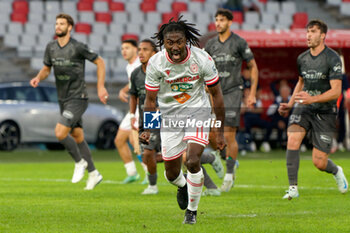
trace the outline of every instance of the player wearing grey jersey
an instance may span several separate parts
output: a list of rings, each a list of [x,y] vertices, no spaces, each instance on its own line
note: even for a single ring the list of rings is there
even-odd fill
[[[97,85],[98,95],[102,103],[106,104],[108,98],[108,94],[104,86],[105,76],[105,67],[103,59],[90,49],[84,44],[77,41],[71,37],[70,33],[74,26],[74,22],[71,16],[64,14],[60,14],[56,16],[56,24],[55,28],[56,32],[57,40],[48,43],[45,51],[44,62],[44,66],[37,75],[29,82],[33,87],[37,87],[41,81],[47,78],[53,66],[55,78],[61,115],[55,129],[55,134],[57,138],[69,152],[75,162],[75,167],[72,179],[72,183],[77,183],[83,178],[86,168],[90,174],[85,189],[90,190],[94,188],[98,183],[102,181],[102,176],[96,169],[92,160],[91,153],[85,140],[82,125],[82,116],[88,105],[88,98],[84,79],[85,61],[86,59],[97,65]]]
[[[159,46],[164,45],[165,49],[159,52],[150,59],[147,68],[145,84],[146,88],[145,112],[156,110],[156,101],[157,97],[162,118],[166,118],[174,123],[170,125],[162,120],[161,131],[162,151],[165,167],[165,175],[168,181],[178,187],[177,201],[181,209],[186,209],[184,224],[196,224],[197,210],[203,186],[203,173],[200,166],[201,155],[208,141],[209,128],[204,126],[203,119],[210,120],[211,116],[209,99],[205,91],[206,84],[213,99],[216,118],[219,123],[224,122],[224,110],[223,99],[215,65],[212,59],[205,51],[189,46],[193,45],[198,46],[199,31],[180,17],[177,22],[170,20],[168,24],[163,24],[155,37],[158,41]],[[219,149],[223,149],[225,145],[222,124],[217,127],[217,144]],[[182,154],[186,150],[187,157],[186,166],[188,170],[187,179],[183,176],[181,168],[182,160]],[[146,130],[139,138],[143,141],[149,141],[150,131]],[[195,123],[188,127],[184,126],[188,121]],[[157,118],[157,112],[153,116]]]
[[[226,172],[221,190],[227,192],[231,189],[234,184],[235,174],[235,168],[238,151],[238,145],[236,139],[236,133],[240,120],[240,108],[242,100],[243,88],[243,80],[241,77],[241,69],[243,61],[247,62],[247,66],[250,72],[251,84],[250,93],[247,100],[248,107],[253,108],[256,101],[256,92],[258,80],[258,69],[252,52],[244,39],[240,37],[236,34],[230,31],[230,27],[232,23],[233,17],[231,11],[224,9],[219,9],[215,15],[215,23],[218,34],[219,35],[209,40],[204,49],[213,57],[219,73],[221,86],[224,98],[225,110],[225,139],[227,143],[226,156]]]
[[[334,164],[332,160],[328,159],[331,147],[333,135],[335,132],[335,126],[337,110],[336,101],[341,93],[342,79],[341,68],[342,64],[339,55],[324,44],[327,31],[327,26],[322,20],[311,20],[307,26],[307,44],[310,49],[301,54],[297,59],[299,78],[289,103],[280,103],[279,112],[282,116],[287,116],[294,103],[297,103],[289,119],[287,150],[286,155],[289,184],[289,189],[283,198],[290,200],[299,196],[298,189],[299,150],[301,143],[307,132],[311,132],[311,140],[313,145],[312,158],[313,164],[320,170],[334,175],[338,188],[341,193],[347,192],[348,188],[348,183],[341,167]]]
[[[130,94],[130,113],[134,115],[136,111],[136,106],[138,101],[139,107],[139,125],[138,129],[134,126],[136,121],[135,117],[131,118],[131,125],[135,130],[139,130],[140,135],[143,131],[143,109],[146,95],[145,82],[146,74],[146,70],[147,64],[151,56],[152,56],[158,51],[154,42],[148,39],[140,41],[138,48],[138,52],[140,60],[142,65],[136,68],[132,73],[130,82],[131,84],[129,92]],[[140,143],[141,150],[143,162],[147,165],[149,186],[141,193],[145,195],[158,194],[157,179],[157,174],[156,153],[160,151],[160,134],[159,130],[154,130],[156,131],[152,131],[149,143],[147,144]]]

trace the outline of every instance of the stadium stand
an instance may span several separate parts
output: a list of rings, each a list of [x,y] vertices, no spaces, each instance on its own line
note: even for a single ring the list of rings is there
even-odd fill
[[[19,56],[31,57],[31,59],[41,58],[46,44],[54,35],[55,15],[60,12],[65,12],[73,16],[76,22],[73,37],[86,43],[111,61],[111,64],[122,67],[114,70],[122,71],[125,63],[117,63],[121,60],[120,47],[121,41],[126,38],[141,39],[151,37],[158,29],[161,24],[167,22],[172,18],[177,19],[180,14],[189,21],[195,23],[202,34],[215,30],[214,13],[225,1],[221,0],[135,0],[131,1],[123,0],[81,0],[61,1],[55,0],[51,1],[30,0],[6,0],[0,2],[0,36],[4,36],[4,44],[9,47],[17,48]],[[234,12],[234,21],[231,30],[273,30],[304,28],[308,19],[308,14],[304,12],[299,12],[295,1],[285,1],[259,0],[260,12],[253,12],[249,11],[245,13],[238,11]],[[338,5],[344,15],[349,14],[350,2],[338,0],[327,0],[329,4]],[[117,77],[113,77],[109,80],[119,81]],[[117,74],[109,66],[111,73]]]

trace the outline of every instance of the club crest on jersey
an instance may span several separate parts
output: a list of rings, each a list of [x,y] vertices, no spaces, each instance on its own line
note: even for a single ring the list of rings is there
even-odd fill
[[[192,73],[197,73],[199,69],[197,64],[195,63],[194,63],[190,65],[190,69]]]
[[[190,89],[192,89],[193,85],[194,84],[186,83],[181,83],[177,84],[171,84],[171,88],[173,92],[184,92]]]
[[[170,73],[170,70],[165,70],[166,73],[169,77]]]

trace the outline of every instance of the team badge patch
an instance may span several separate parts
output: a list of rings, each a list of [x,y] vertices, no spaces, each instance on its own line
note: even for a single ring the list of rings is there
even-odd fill
[[[192,73],[197,73],[199,68],[198,69],[198,65],[194,63],[190,65],[190,69]]]

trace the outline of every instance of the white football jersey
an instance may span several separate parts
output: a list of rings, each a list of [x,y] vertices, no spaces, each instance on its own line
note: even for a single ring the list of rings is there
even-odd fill
[[[219,81],[218,73],[213,60],[208,53],[201,49],[195,47],[187,48],[188,56],[180,63],[174,63],[169,57],[165,49],[164,49],[151,57],[148,63],[146,74],[145,86],[148,91],[158,91],[158,102],[160,110],[162,114],[177,113],[189,108],[210,108],[210,102],[205,90],[205,85],[212,85]]]
[[[126,67],[127,77],[128,75],[129,86],[129,88],[131,84],[130,83],[131,75],[135,68],[136,68],[141,65],[141,63],[139,59],[139,57],[137,57],[133,63],[128,63]]]

